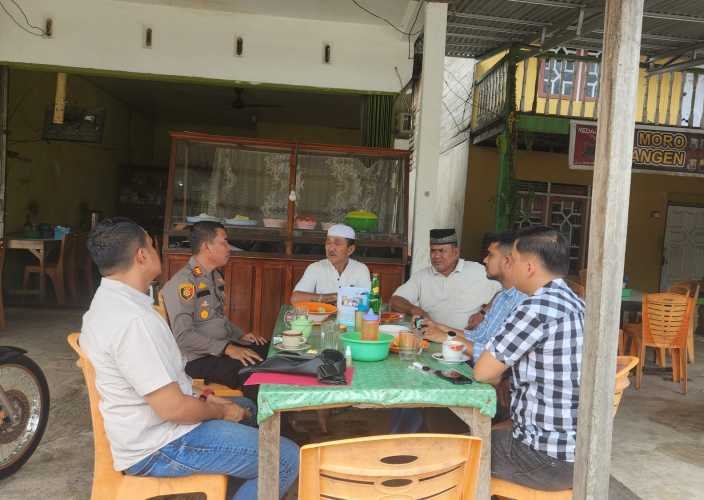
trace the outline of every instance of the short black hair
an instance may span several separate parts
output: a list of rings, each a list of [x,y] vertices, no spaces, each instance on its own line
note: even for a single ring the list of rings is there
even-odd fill
[[[502,231],[504,232],[488,233],[484,236],[483,244],[487,250],[490,245],[496,243],[500,250],[505,254],[511,251],[516,238],[516,233],[513,231]]]
[[[134,255],[138,248],[143,248],[147,246],[147,232],[135,222],[125,217],[114,217],[100,221],[90,233],[86,245],[90,255],[103,276],[131,268]]]
[[[225,230],[225,227],[221,223],[213,221],[203,221],[193,224],[190,233],[191,249],[193,254],[198,254],[203,243],[207,242],[209,243],[213,241],[217,235],[217,230],[220,229]]]
[[[516,249],[519,253],[529,253],[538,256],[547,270],[560,276],[566,276],[569,271],[569,247],[566,238],[557,229],[545,226],[536,226],[521,230],[516,235],[515,243]]]

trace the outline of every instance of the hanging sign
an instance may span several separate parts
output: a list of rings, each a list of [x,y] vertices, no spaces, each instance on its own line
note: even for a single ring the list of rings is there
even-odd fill
[[[662,173],[674,175],[687,175],[704,176],[704,131],[679,128],[636,125],[632,161],[632,168],[634,172],[641,172]],[[594,165],[597,127],[595,122],[572,120],[570,128],[569,161],[570,168],[579,169],[592,169]]]

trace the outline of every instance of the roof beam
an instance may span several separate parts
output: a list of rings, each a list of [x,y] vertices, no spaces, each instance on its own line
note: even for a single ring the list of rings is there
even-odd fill
[[[451,15],[456,18],[474,20],[492,22],[499,22],[509,24],[518,24],[524,26],[539,27],[550,26],[550,23],[544,22],[533,21],[515,18],[510,18],[493,16],[478,14],[459,12],[450,12]]]
[[[568,29],[573,23],[578,22],[578,18],[574,18],[570,21],[567,21],[561,25],[562,29],[558,31],[552,36],[546,38],[540,47],[526,53],[521,58],[527,58],[532,57],[538,53],[553,48],[571,40],[578,38],[576,29],[570,33]],[[603,13],[598,11],[583,19],[581,33],[583,35],[591,32],[603,25]]]
[[[447,24],[448,28],[457,29],[475,30],[480,31],[502,33],[507,34],[526,35],[530,35],[532,31],[520,30],[514,30],[505,28],[490,26],[471,25],[460,23],[448,22]]]
[[[649,11],[643,12],[643,17],[646,18],[665,20],[700,23],[704,23],[704,17],[674,14],[662,13]]]
[[[688,52],[693,51],[704,48],[704,41],[690,45],[681,47],[677,47],[667,50],[660,52],[655,53],[647,59],[650,61],[653,61],[666,58],[680,56]]]
[[[699,66],[704,64],[704,57],[698,57],[684,62],[662,66],[659,66],[647,72],[650,76],[676,71],[683,70]]]
[[[519,3],[529,4],[549,7],[562,8],[572,9],[585,7],[584,5],[578,4],[567,4],[558,0],[510,0],[508,1]]]

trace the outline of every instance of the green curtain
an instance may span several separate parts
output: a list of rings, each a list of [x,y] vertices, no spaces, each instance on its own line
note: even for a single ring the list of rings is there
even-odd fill
[[[393,110],[394,96],[388,95],[368,95],[364,97],[362,113],[362,137],[363,145],[369,147],[377,147],[390,148],[393,144]]]

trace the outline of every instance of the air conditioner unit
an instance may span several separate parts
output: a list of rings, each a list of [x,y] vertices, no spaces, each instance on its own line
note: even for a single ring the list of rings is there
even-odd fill
[[[413,117],[412,113],[406,112],[400,112],[396,114],[395,121],[395,136],[398,138],[410,138],[412,133],[413,123]]]

